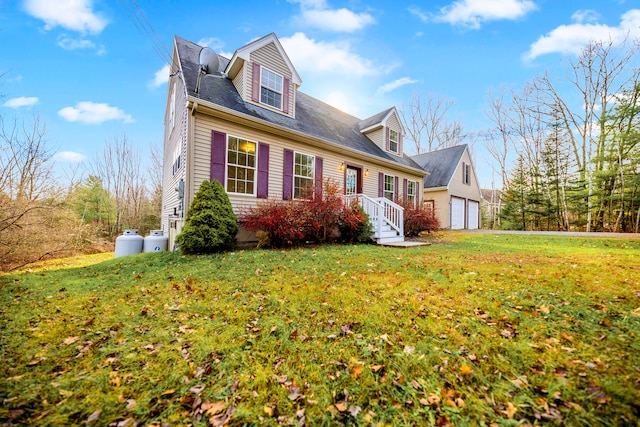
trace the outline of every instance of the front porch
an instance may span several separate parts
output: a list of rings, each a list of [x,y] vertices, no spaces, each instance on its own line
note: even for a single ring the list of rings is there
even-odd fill
[[[345,202],[350,204],[355,200],[363,208],[364,212],[368,215],[374,230],[372,236],[378,245],[386,245],[397,244],[405,242],[404,235],[404,208],[384,197],[371,198],[363,194],[349,195],[345,197]]]

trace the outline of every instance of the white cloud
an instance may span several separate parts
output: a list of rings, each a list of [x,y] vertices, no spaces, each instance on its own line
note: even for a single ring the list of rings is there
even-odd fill
[[[423,22],[428,22],[429,18],[429,16],[424,12],[418,8],[416,7],[412,7],[408,8],[408,10],[411,14],[417,17]]]
[[[3,107],[16,108],[31,106],[35,105],[39,103],[39,97],[18,97],[10,99],[3,104]]]
[[[48,30],[58,26],[71,30],[83,33],[100,33],[109,22],[97,14],[92,9],[92,0],[69,0],[63,1],[41,0],[25,0],[24,6],[28,14],[45,22],[45,29]]]
[[[59,116],[70,122],[79,122],[87,124],[100,124],[106,121],[115,120],[121,120],[125,123],[131,123],[135,122],[131,115],[127,114],[122,110],[116,107],[112,107],[107,104],[90,102],[78,102],[75,107],[66,107],[58,111]]]
[[[165,64],[162,68],[155,72],[153,80],[148,83],[151,88],[156,88],[168,83],[170,71],[169,65]]]
[[[640,37],[640,8],[628,11],[622,15],[620,24],[614,27],[592,21],[595,15],[591,14],[577,13],[573,15],[574,23],[557,27],[530,45],[530,50],[523,56],[527,60],[532,60],[539,56],[552,53],[579,54],[584,47],[591,41],[599,41],[610,40],[615,44],[621,43],[628,37]]]
[[[78,163],[83,161],[88,157],[83,154],[71,151],[63,151],[57,153],[53,156],[54,160],[61,162]]]
[[[479,29],[482,23],[486,21],[497,20],[512,20],[520,18],[537,8],[536,4],[531,0],[459,0],[448,6],[441,8],[439,15],[434,16],[434,20],[438,22],[443,22],[455,25],[461,25],[473,29]]]
[[[404,77],[383,85],[377,90],[377,94],[382,94],[390,92],[402,86],[410,84],[418,83],[419,81],[408,77]]]
[[[326,72],[343,74],[361,77],[380,73],[382,70],[378,68],[369,60],[362,57],[351,51],[350,45],[345,42],[338,43],[318,42],[309,38],[304,33],[297,33],[292,36],[280,39],[284,48],[291,60],[299,71],[305,71],[310,73],[317,72],[327,73]]]
[[[289,0],[290,2],[300,4],[301,8],[301,13],[294,18],[304,27],[310,27],[317,28],[322,30],[338,32],[353,32],[361,29],[371,24],[375,23],[375,19],[369,13],[356,13],[346,8],[334,9],[329,8],[325,0]]]
[[[69,37],[65,34],[61,34],[57,39],[57,45],[62,48],[66,50],[88,49],[92,49],[97,46],[91,41],[86,39],[74,39]]]
[[[596,11],[590,10],[578,10],[572,15],[571,19],[576,23],[597,22],[600,16]]]

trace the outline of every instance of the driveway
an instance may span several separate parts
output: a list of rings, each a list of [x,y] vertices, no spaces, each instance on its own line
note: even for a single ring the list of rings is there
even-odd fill
[[[461,232],[476,234],[504,234],[527,235],[536,235],[559,236],[584,237],[616,238],[633,239],[640,239],[640,233],[624,233],[602,232],[573,232],[551,231],[524,231],[502,230],[458,230]]]

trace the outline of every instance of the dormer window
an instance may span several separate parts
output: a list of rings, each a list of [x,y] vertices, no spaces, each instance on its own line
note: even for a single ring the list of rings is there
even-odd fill
[[[389,151],[396,153],[398,153],[399,137],[398,132],[392,129],[390,129],[389,136]]]
[[[261,77],[260,82],[261,86],[260,91],[260,102],[271,106],[277,109],[282,109],[283,85],[283,76],[273,72],[264,67],[261,67]]]

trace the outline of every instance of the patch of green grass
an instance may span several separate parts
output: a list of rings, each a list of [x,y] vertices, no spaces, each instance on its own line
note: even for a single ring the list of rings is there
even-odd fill
[[[403,249],[368,246],[329,246],[281,251],[248,250],[210,256],[186,257],[171,253],[142,254],[79,267],[18,273],[0,277],[1,356],[0,421],[33,425],[87,424],[108,425],[112,423],[222,425],[261,424],[355,425],[496,424],[632,425],[640,422],[640,240],[500,235],[470,235],[450,233],[431,246]]]

